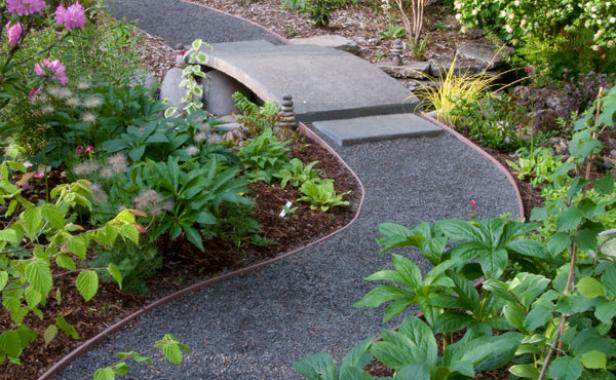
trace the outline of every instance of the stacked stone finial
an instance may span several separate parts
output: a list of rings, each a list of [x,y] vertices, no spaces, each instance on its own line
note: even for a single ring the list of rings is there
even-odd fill
[[[297,128],[297,123],[295,115],[294,106],[293,100],[291,95],[284,95],[282,98],[281,110],[280,115],[279,127],[284,128],[293,129]]]
[[[392,64],[395,66],[401,66],[403,63],[402,59],[403,45],[402,41],[400,39],[396,39],[393,44],[391,51],[392,57]]]

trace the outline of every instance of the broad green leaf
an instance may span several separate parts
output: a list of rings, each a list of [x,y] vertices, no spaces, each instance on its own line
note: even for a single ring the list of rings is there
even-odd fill
[[[411,289],[415,290],[422,286],[422,279],[421,272],[416,264],[407,258],[398,254],[394,254],[392,257],[392,261],[395,268],[401,275],[405,280],[405,283],[409,285]]]
[[[95,271],[88,270],[80,272],[76,279],[76,286],[79,292],[86,302],[91,300],[97,293],[99,284],[98,275]]]
[[[409,379],[418,380],[430,380],[430,369],[425,364],[421,363],[416,363],[418,364],[413,364],[402,367],[396,374],[392,380],[411,380]]]
[[[353,348],[344,358],[340,366],[339,374],[339,378],[345,378],[361,380],[368,374],[363,373],[362,369],[368,365],[372,360],[372,356],[368,351],[372,343],[372,339],[368,338]],[[367,379],[372,379],[368,375]],[[355,371],[359,369],[359,372]],[[358,374],[361,377],[357,377]]]
[[[76,268],[76,264],[72,258],[65,254],[59,254],[56,258],[56,263],[59,267],[73,271],[75,271],[77,267]]]
[[[203,244],[203,238],[197,229],[193,228],[192,226],[186,225],[182,225],[182,228],[185,234],[186,234],[186,238],[196,247],[202,252],[206,249],[205,248]]]
[[[495,250],[487,251],[480,256],[479,261],[482,269],[487,277],[492,278],[499,278],[502,274],[508,262],[508,257],[506,249],[497,249]]]
[[[85,260],[86,256],[87,248],[89,244],[89,238],[85,235],[81,235],[79,236],[74,236],[69,239],[67,243],[69,250],[78,257]]]
[[[103,367],[105,368],[100,368],[96,370],[94,375],[93,378],[95,380],[115,380],[115,375],[114,370],[110,367]]]
[[[584,277],[577,282],[576,288],[583,296],[588,298],[601,297],[605,296],[606,292],[604,286],[597,280],[591,277]]]
[[[43,299],[46,299],[48,294],[51,289],[53,285],[52,281],[52,274],[48,262],[40,259],[35,259],[27,264],[25,268],[25,277],[32,287],[40,293]]]
[[[524,308],[516,304],[510,303],[505,305],[502,310],[505,317],[508,322],[513,326],[520,331],[524,331],[524,321],[526,316],[526,312]]]
[[[557,219],[557,228],[559,232],[564,232],[568,231],[575,230],[581,222],[583,217],[583,213],[579,209],[575,208],[569,208],[559,215]]]
[[[383,251],[387,251],[398,247],[417,246],[421,240],[421,237],[412,230],[398,224],[389,223],[379,224],[379,231],[381,235],[377,240],[378,243]]]
[[[616,301],[606,302],[596,307],[594,315],[601,321],[608,324],[612,325],[612,320],[616,314],[616,304]]]
[[[594,350],[585,353],[581,356],[581,360],[584,367],[590,369],[606,369],[607,359],[606,354],[603,352]]]
[[[551,378],[561,380],[577,380],[581,376],[583,369],[583,365],[578,359],[567,356],[562,356],[557,358],[549,365],[548,374]]]
[[[10,228],[6,228],[8,229],[0,230],[0,241],[8,242],[10,244],[14,246],[18,245],[20,242],[20,238],[19,233],[15,230]]]
[[[614,190],[614,185],[615,181],[614,177],[609,174],[593,182],[593,188],[599,193],[605,195],[611,194]]]
[[[0,334],[0,353],[5,353],[10,357],[14,358],[18,358],[21,354],[23,349],[24,348],[20,337],[17,331],[13,330],[8,330]]]
[[[454,220],[447,220],[441,221],[437,223],[439,229],[448,237],[453,240],[460,241],[476,241],[483,242],[483,236],[481,232],[478,228],[474,226],[470,223],[462,220],[452,219]]]
[[[532,240],[515,240],[507,243],[506,248],[519,254],[535,258],[546,260],[550,259],[550,256],[542,244],[536,241]]]
[[[517,364],[519,365],[514,365],[509,368],[509,372],[514,375],[521,378],[526,378],[535,380],[539,378],[540,372],[533,365],[527,364]]]
[[[563,232],[559,232],[554,234],[548,242],[547,249],[554,255],[559,255],[569,247],[571,243],[571,236],[567,233]]]
[[[57,326],[54,324],[50,324],[45,330],[43,336],[45,344],[46,345],[47,345],[57,336],[58,330]]]
[[[66,320],[62,314],[57,314],[55,321],[55,323],[59,330],[61,331],[71,338],[75,340],[79,340],[80,336],[76,329],[69,323]]]
[[[122,288],[123,277],[121,272],[117,265],[110,263],[106,269],[107,269],[107,271],[118,284],[119,287]]]
[[[182,363],[183,359],[183,351],[190,352],[191,350],[188,346],[178,341],[173,335],[169,334],[165,334],[162,338],[155,343],[155,347],[159,349],[163,354],[166,360],[175,365],[178,366]]]
[[[384,303],[387,302],[402,298],[408,298],[412,295],[404,290],[400,288],[393,286],[387,286],[383,285],[377,287],[373,289],[352,306],[356,307],[374,308],[378,307]]]
[[[29,286],[25,289],[24,293],[24,297],[29,307],[32,309],[39,305],[40,304],[42,300],[42,296],[40,292],[35,289],[31,286]]]
[[[4,271],[0,271],[0,291],[2,291],[6,286],[8,284],[9,276],[8,272]]]
[[[319,354],[310,355],[295,363],[293,369],[308,380],[338,380],[336,365],[332,356],[327,353],[317,353]]]
[[[540,304],[534,306],[526,316],[524,320],[523,324],[526,330],[532,332],[538,328],[544,326],[553,319],[553,311],[548,307]]]
[[[601,277],[601,282],[605,287],[607,291],[611,297],[616,297],[616,264],[611,264],[604,272]]]

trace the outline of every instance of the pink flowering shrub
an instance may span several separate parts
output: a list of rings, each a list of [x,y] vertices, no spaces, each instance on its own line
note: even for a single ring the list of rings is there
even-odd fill
[[[8,46],[11,48],[15,48],[20,42],[23,31],[22,25],[18,22],[13,24],[10,22],[6,24],[7,34]]]
[[[43,12],[46,6],[44,0],[6,0],[6,7],[9,13],[13,15],[20,16],[26,16],[34,14],[39,14]]]
[[[68,30],[76,29],[77,28],[81,28],[85,25],[86,21],[85,10],[83,6],[77,1],[76,3],[66,8],[62,5],[58,6],[55,12],[55,21],[58,25],[62,25]]]
[[[45,59],[40,63],[35,65],[34,70],[35,74],[40,77],[47,77],[57,81],[64,86],[68,83],[68,77],[66,73],[66,69],[64,65],[58,60]]]

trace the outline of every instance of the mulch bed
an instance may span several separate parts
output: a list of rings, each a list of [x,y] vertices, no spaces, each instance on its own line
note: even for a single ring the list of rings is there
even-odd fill
[[[312,210],[305,204],[296,202],[298,191],[289,187],[285,188],[272,184],[257,183],[252,185],[249,195],[255,199],[255,218],[260,222],[264,236],[273,242],[267,247],[259,247],[248,245],[237,247],[232,243],[218,239],[205,242],[206,253],[196,250],[190,243],[181,239],[174,242],[162,240],[158,246],[163,259],[163,268],[148,284],[150,291],[147,295],[128,294],[118,289],[114,284],[106,283],[101,284],[98,294],[87,304],[77,292],[74,285],[75,275],[62,275],[63,269],[55,270],[56,286],[50,294],[55,294],[57,288],[62,290],[61,301],[51,297],[44,311],[46,323],[51,323],[57,313],[62,313],[80,334],[81,340],[72,340],[61,332],[46,348],[42,336],[47,325],[33,316],[28,316],[27,325],[36,330],[39,336],[35,342],[23,352],[21,367],[5,364],[0,367],[0,380],[25,380],[36,379],[48,368],[83,342],[97,334],[108,326],[161,297],[188,286],[228,271],[244,267],[303,246],[308,243],[335,231],[351,221],[359,206],[361,191],[359,185],[347,169],[323,148],[300,138],[292,147],[292,155],[307,163],[314,160],[320,161],[317,167],[322,176],[334,179],[338,191],[352,191],[348,198],[352,205],[325,213]],[[283,219],[278,216],[283,206],[289,199],[298,210],[291,216]],[[9,315],[3,310],[0,316],[0,331],[12,325]],[[92,374],[84,374],[85,379]]]

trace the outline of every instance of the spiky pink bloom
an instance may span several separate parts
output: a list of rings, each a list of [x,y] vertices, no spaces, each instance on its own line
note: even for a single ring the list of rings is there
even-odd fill
[[[89,155],[93,154],[94,152],[94,146],[92,145],[87,145],[85,149],[85,153]]]
[[[75,148],[75,153],[78,157],[79,156],[82,154],[83,150],[82,146],[81,145],[77,145]]]
[[[40,77],[49,77],[59,82],[63,86],[68,83],[68,77],[66,73],[66,69],[64,65],[58,60],[45,59],[40,63],[35,65],[34,70],[35,74]]]
[[[76,29],[81,28],[85,25],[86,21],[85,10],[83,6],[78,2],[66,8],[62,5],[58,6],[55,12],[55,21],[58,25],[62,25],[68,30]]]
[[[45,3],[44,0],[7,0],[6,5],[8,12],[14,15],[23,16],[38,13],[42,13],[45,7]]]
[[[8,44],[10,48],[13,48],[18,45],[21,39],[23,31],[23,27],[22,27],[21,23],[18,22],[12,25],[10,21],[6,24]]]

